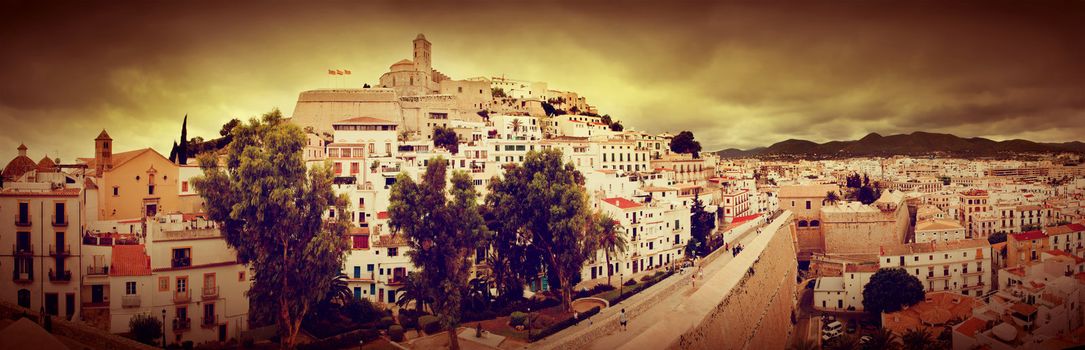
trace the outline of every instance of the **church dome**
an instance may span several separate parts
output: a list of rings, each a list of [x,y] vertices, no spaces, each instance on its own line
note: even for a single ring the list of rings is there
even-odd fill
[[[26,173],[37,168],[37,164],[33,160],[26,156],[27,147],[21,144],[18,148],[19,154],[6,165],[2,172],[2,175],[5,181],[10,181],[16,179]]]
[[[408,71],[414,69],[414,62],[407,59],[403,59],[391,65],[390,68],[391,71]]]
[[[45,156],[38,162],[36,168],[39,173],[44,172],[55,172],[57,169],[57,164],[51,159]]]

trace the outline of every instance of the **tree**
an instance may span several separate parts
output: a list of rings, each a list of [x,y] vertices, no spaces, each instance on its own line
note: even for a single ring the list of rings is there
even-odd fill
[[[999,232],[992,233],[988,238],[989,243],[993,245],[1007,241],[1007,233],[1004,231],[997,231]]]
[[[820,348],[815,341],[803,339],[803,340],[797,342],[793,344],[788,347],[789,350],[817,350]]]
[[[142,343],[154,346],[158,338],[162,337],[162,330],[163,325],[159,319],[149,314],[137,314],[130,319],[129,324],[129,331],[134,339]]]
[[[190,155],[189,150],[189,141],[187,137],[187,113],[184,117],[180,138],[181,138],[180,142],[178,146],[177,163],[182,165],[187,164],[187,160]]]
[[[493,97],[497,98],[501,98],[508,97],[506,93],[503,88],[492,88],[491,90]]]
[[[522,130],[522,124],[518,118],[514,118],[510,123],[509,126],[512,130],[513,134],[519,135],[519,134]]]
[[[415,302],[415,310],[419,313],[425,312],[425,306],[430,303],[431,297],[428,293],[427,287],[424,280],[420,277],[418,272],[410,272],[406,277],[403,287],[400,288],[397,293],[396,305],[404,309],[411,301]]]
[[[611,263],[611,256],[625,252],[627,247],[627,242],[624,229],[614,220],[602,212],[595,212],[596,218],[592,221],[599,225],[596,231],[599,234],[598,239],[599,248],[604,252],[607,269],[608,284],[612,284],[611,280],[613,271]]]
[[[837,350],[858,350],[862,349],[862,345],[859,338],[853,335],[844,335],[837,337],[826,344],[826,349]]]
[[[933,346],[934,340],[930,331],[924,327],[920,327],[907,330],[901,338],[903,345],[903,349],[908,350],[924,350],[937,348]]]
[[[241,125],[241,121],[237,118],[233,118],[222,126],[219,133],[221,137],[225,137],[231,134],[231,131],[237,126]]]
[[[624,130],[624,126],[622,125],[620,121],[616,121],[612,123],[608,123],[611,130],[616,132],[620,132]]]
[[[535,246],[528,243],[519,220],[515,217],[519,209],[515,206],[507,205],[516,201],[510,194],[495,192],[494,183],[490,183],[490,192],[486,197],[483,209],[483,216],[491,233],[487,243],[489,247],[486,256],[486,261],[490,264],[492,279],[496,286],[500,298],[507,302],[518,300],[523,297],[523,286],[528,279],[539,275],[542,269],[543,263],[541,259],[542,255]]]
[[[835,204],[840,201],[840,198],[836,191],[828,191],[824,200],[823,199],[823,203],[829,203],[830,205]]]
[[[448,150],[453,154],[457,154],[459,141],[458,136],[453,129],[442,126],[438,126],[433,128],[433,139],[435,147],[442,147]]]
[[[925,293],[923,287],[918,279],[900,268],[881,268],[873,275],[863,289],[863,305],[866,311],[877,314],[895,312],[906,306],[911,306],[925,299]]]
[[[673,137],[670,143],[670,148],[674,153],[692,154],[694,158],[699,158],[699,153],[701,150],[701,146],[699,142],[694,140],[694,136],[692,132],[688,131],[683,131]]]
[[[873,333],[869,334],[870,340],[863,344],[863,350],[897,350],[900,346],[897,341],[897,336],[889,330],[882,328],[880,328]]]
[[[421,268],[418,275],[428,288],[428,294],[434,296],[432,304],[442,323],[448,330],[451,350],[460,348],[455,331],[460,321],[461,303],[468,290],[468,282],[471,256],[485,239],[486,228],[478,207],[478,196],[470,176],[464,171],[454,171],[451,176],[451,187],[448,186],[447,161],[439,157],[430,160],[420,182],[416,184],[407,174],[400,174],[391,190],[389,211],[389,224],[391,228],[405,235],[409,249],[407,255],[415,266]]]
[[[579,274],[590,253],[594,253],[594,246],[597,242],[589,231],[591,226],[587,196],[582,186],[584,178],[571,164],[562,162],[561,152],[556,150],[545,150],[540,152],[528,151],[523,164],[513,164],[506,168],[503,179],[497,177],[492,180],[487,202],[507,210],[506,220],[513,224],[515,235],[501,235],[499,239],[515,239],[505,245],[512,245],[516,242],[527,242],[535,248],[531,252],[542,256],[538,258],[545,266],[552,287],[561,291],[563,310],[571,310],[572,282]]]
[[[711,213],[705,211],[705,206],[699,198],[700,191],[697,189],[691,208],[691,219],[690,224],[691,234],[691,238],[687,245],[696,242],[694,253],[704,256],[711,252],[712,247],[710,243],[711,239],[711,233],[715,226],[715,216]]]
[[[353,299],[354,297],[350,289],[347,281],[348,277],[345,273],[338,273],[332,280],[323,300],[323,301],[340,305],[345,305]]]
[[[303,320],[311,308],[322,299],[341,270],[346,242],[343,238],[350,223],[346,196],[336,196],[332,189],[333,174],[328,163],[307,169],[302,159],[302,149],[306,143],[304,134],[297,126],[283,122],[281,114],[277,109],[230,130],[234,138],[226,148],[224,166],[220,167],[215,157],[206,153],[199,157],[203,175],[192,180],[193,184],[205,201],[208,217],[217,222],[228,245],[236,250],[239,261],[249,265],[254,272],[252,286],[248,294],[251,302],[266,310],[273,310],[283,348],[293,348]]]

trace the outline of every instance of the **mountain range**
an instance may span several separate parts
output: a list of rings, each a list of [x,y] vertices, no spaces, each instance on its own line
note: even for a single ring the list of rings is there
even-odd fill
[[[970,157],[983,157],[1022,153],[1055,153],[1064,152],[1085,153],[1085,143],[1078,141],[1059,143],[1043,143],[1019,139],[999,141],[976,137],[964,138],[949,134],[915,132],[908,134],[900,134],[885,136],[873,132],[860,139],[848,141],[831,141],[819,144],[808,140],[790,139],[776,143],[770,146],[743,150],[733,148],[721,150],[715,153],[721,157],[728,158],[757,157],[789,157],[830,158],[864,156],[923,155]]]

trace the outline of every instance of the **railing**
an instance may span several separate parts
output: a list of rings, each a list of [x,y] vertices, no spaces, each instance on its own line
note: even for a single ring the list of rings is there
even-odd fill
[[[187,318],[174,318],[173,321],[173,330],[186,330],[190,329],[191,319],[186,317]]]
[[[59,216],[54,214],[51,218],[51,222],[53,226],[63,227],[64,226],[68,226],[68,218],[67,214],[64,214]]]
[[[397,286],[404,285],[406,282],[406,277],[404,276],[395,276],[391,278],[390,278],[386,284],[386,285],[391,286]]]
[[[60,245],[59,249],[56,244],[50,244],[49,249],[49,256],[71,256],[71,246],[66,244]]]
[[[218,325],[219,323],[218,318],[219,314],[216,314],[209,318],[205,314],[201,321],[201,327],[204,328],[212,328]]]
[[[944,275],[940,276],[933,276],[926,278],[929,280],[941,280],[948,279],[952,276],[948,275]]]
[[[31,226],[32,224],[32,217],[33,216],[29,215],[24,216],[16,214],[15,217],[15,225],[18,226]]]
[[[57,272],[50,268],[49,275],[49,280],[55,282],[68,282],[72,279],[71,270],[66,270]]]
[[[164,230],[154,236],[158,239],[170,240],[173,239],[187,239],[208,238],[212,238],[221,236],[219,229],[215,227],[211,227],[207,228],[189,228],[181,230]]]
[[[374,272],[370,272],[367,274],[362,274],[357,277],[353,277],[353,274],[349,279],[349,280],[354,281],[374,281],[375,279],[375,274]]]
[[[174,304],[175,303],[187,303],[191,301],[191,296],[190,291],[186,289],[185,291],[175,291],[173,297]]]
[[[137,295],[123,295],[122,298],[122,307],[127,308],[131,308],[140,307],[141,303],[141,298]]]
[[[13,244],[12,251],[14,255],[33,255],[34,251],[34,247],[33,244],[27,244],[21,245],[17,244]]]
[[[204,286],[201,291],[201,295],[202,299],[214,299],[218,298],[219,294],[219,286]]]
[[[171,259],[171,267],[175,268],[182,267],[186,267],[191,266],[191,258],[189,257],[186,257],[182,258],[175,258]]]
[[[14,271],[13,276],[13,281],[17,283],[24,283],[33,281],[33,273],[26,271]]]
[[[108,275],[109,271],[109,266],[87,266],[87,276],[99,276]]]

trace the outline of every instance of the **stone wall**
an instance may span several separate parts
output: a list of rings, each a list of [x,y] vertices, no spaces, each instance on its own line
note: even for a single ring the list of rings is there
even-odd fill
[[[673,349],[785,349],[793,326],[791,318],[795,300],[797,265],[795,247],[790,234],[791,225],[781,225],[752,264],[739,267],[752,267],[715,307],[698,325],[682,334],[678,341],[668,347]],[[731,263],[742,263],[736,259]],[[749,247],[743,254],[750,253]],[[780,218],[791,219],[785,215]]]
[[[91,326],[67,321],[54,317],[52,321],[52,334],[67,337],[91,349],[121,349],[144,350],[152,350],[156,348],[95,328]],[[28,311],[11,303],[0,302],[0,318],[7,318],[12,319],[21,316],[24,312],[33,319],[39,318],[38,312]]]

